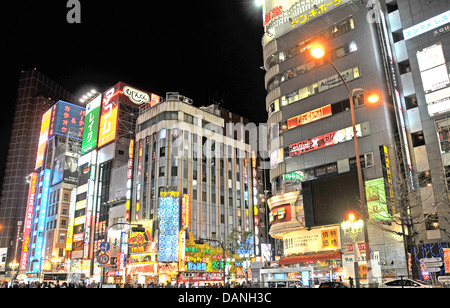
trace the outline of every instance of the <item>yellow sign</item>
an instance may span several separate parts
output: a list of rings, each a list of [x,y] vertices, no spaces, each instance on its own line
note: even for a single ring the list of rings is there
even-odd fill
[[[340,247],[339,238],[339,234],[338,236],[339,230],[336,228],[332,229],[321,230],[321,237],[322,247],[323,249],[334,248],[338,248]]]

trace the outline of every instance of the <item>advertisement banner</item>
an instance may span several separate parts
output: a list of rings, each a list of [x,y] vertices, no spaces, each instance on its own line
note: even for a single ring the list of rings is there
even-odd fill
[[[116,134],[117,119],[118,109],[118,97],[116,96],[115,89],[113,88],[105,93],[102,103],[102,107],[99,130],[98,143],[98,147],[101,147],[106,144],[115,140]]]
[[[159,208],[158,212],[159,226],[158,255],[158,262],[178,262],[179,230],[179,192],[161,192],[161,195],[159,199]]]
[[[99,124],[102,99],[102,95],[99,95],[91,102],[86,106],[86,112],[82,143],[81,154],[84,154],[94,149],[97,145],[98,129]]]
[[[450,248],[443,248],[444,260],[445,271],[447,274],[450,273]]]
[[[365,181],[365,185],[367,205],[368,210],[370,216],[376,219],[381,220],[388,220],[392,216],[388,213],[388,209],[386,201],[386,196],[384,178],[379,178],[373,180]]]
[[[52,108],[52,112],[49,130],[49,138],[55,134],[67,136],[71,138],[81,140],[83,135],[85,110],[83,107],[71,104],[67,102],[59,100]]]
[[[310,139],[293,144],[289,145],[289,154],[291,157],[293,156],[302,155],[301,154],[319,149],[337,144],[342,142],[349,141],[353,139],[353,130],[351,126],[347,128],[343,129]],[[356,127],[357,136],[360,137],[362,136],[361,131],[361,126],[359,123]]]
[[[332,115],[331,105],[327,105],[327,106],[322,107],[302,114],[292,118],[288,119],[287,124],[288,122],[288,129],[290,129],[312,122]]]
[[[28,195],[25,222],[23,233],[23,237],[22,250],[19,271],[25,271],[27,266],[28,252],[30,240],[30,234],[32,226],[33,217],[34,205],[36,194],[37,180],[38,174],[33,172],[30,176],[30,185]]]
[[[36,160],[35,169],[40,168],[43,164],[44,154],[49,135],[48,134],[49,132],[50,120],[52,112],[52,109],[49,109],[43,116],[42,118],[40,136],[39,140],[37,156]]]
[[[295,254],[314,252],[341,249],[339,227],[334,227],[332,228],[323,228],[300,231],[296,231],[288,234],[284,236],[283,240],[283,244],[284,254],[287,256]]]
[[[290,221],[292,219],[291,210],[291,206],[292,205],[288,204],[287,205],[283,205],[272,208],[269,215],[269,222],[273,225],[278,223]]]

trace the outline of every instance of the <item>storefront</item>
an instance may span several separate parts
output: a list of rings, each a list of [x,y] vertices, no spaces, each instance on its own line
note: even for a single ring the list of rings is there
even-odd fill
[[[311,286],[317,286],[324,281],[336,281],[344,279],[343,272],[342,253],[339,251],[334,251],[332,252],[327,252],[294,256],[283,258],[277,261],[280,267],[291,267],[293,266],[301,268],[306,268],[310,269],[310,273],[307,277],[304,273],[300,278],[300,274],[297,274],[297,278],[302,280],[305,285],[306,281],[303,281],[306,277],[309,281],[306,285]],[[293,272],[289,278],[295,279],[294,278],[296,272]]]

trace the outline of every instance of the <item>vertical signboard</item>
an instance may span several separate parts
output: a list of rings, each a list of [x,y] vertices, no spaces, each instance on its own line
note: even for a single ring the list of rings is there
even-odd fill
[[[48,196],[49,194],[50,183],[51,169],[46,169],[40,172],[40,177],[44,176],[43,177],[43,181],[39,184],[42,188],[40,203],[39,207],[36,207],[36,211],[39,211],[38,225],[37,234],[35,259],[39,260],[43,257],[44,237],[45,225],[46,225]],[[34,271],[40,271],[40,262],[35,262],[34,267]]]
[[[385,188],[384,177],[376,179],[365,181],[365,186],[367,205],[368,210],[371,216],[379,220],[386,220],[391,217],[388,211]]]
[[[46,146],[47,140],[48,142],[50,120],[52,112],[52,109],[49,109],[43,116],[42,118],[40,136],[39,140],[37,156],[36,160],[35,169],[40,168],[43,164],[44,154]]]
[[[114,87],[105,93],[102,101],[102,105],[100,123],[99,130],[98,143],[98,147],[101,147],[106,144],[114,140],[116,136],[117,116],[118,112],[118,97],[116,93]]]
[[[82,143],[81,154],[84,154],[96,148],[97,143],[99,119],[100,119],[100,114],[102,103],[102,97],[103,96],[99,95],[91,102],[87,104],[86,108],[85,125],[84,123],[83,138]]]
[[[28,195],[25,222],[23,233],[23,237],[22,250],[19,270],[24,271],[26,270],[28,255],[30,239],[30,235],[33,219],[34,203],[36,195],[36,190],[38,173],[31,173],[30,178],[30,185]]]
[[[76,189],[72,189],[71,194],[70,202],[69,215],[69,219],[67,231],[66,242],[66,246],[65,250],[70,251],[72,250],[73,246],[73,237],[75,212],[76,194]]]
[[[179,234],[179,192],[160,192],[158,216],[159,222],[158,257],[158,262],[178,262]]]

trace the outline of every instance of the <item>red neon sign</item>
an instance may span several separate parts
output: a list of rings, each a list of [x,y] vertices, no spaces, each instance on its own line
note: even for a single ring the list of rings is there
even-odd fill
[[[290,129],[312,122],[332,115],[331,105],[327,105],[327,106],[322,107],[302,114],[292,118],[288,119],[288,129]]]
[[[32,224],[34,207],[34,203],[36,194],[37,179],[38,175],[37,173],[32,173],[30,179],[30,184],[28,196],[26,213],[24,229],[23,238],[22,250],[20,262],[20,266],[19,270],[26,270],[27,268],[28,251],[30,240],[30,236]]]

